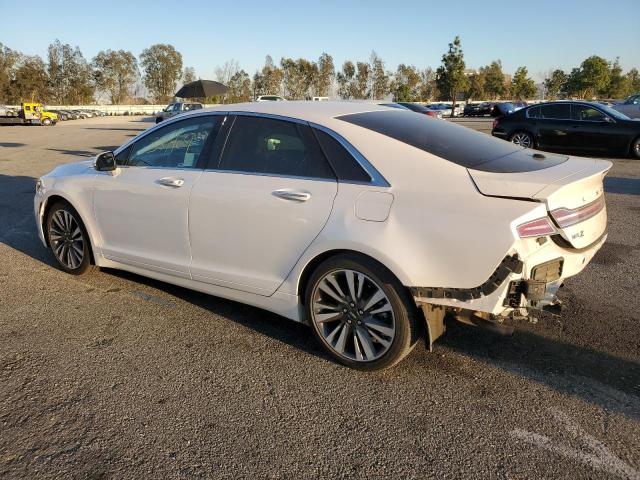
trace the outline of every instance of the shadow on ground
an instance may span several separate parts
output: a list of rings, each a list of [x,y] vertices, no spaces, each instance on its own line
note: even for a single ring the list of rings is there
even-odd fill
[[[489,333],[454,324],[437,344],[436,349],[447,349],[485,364],[490,368],[498,368],[508,373],[533,381],[564,394],[568,394],[611,411],[616,411],[632,417],[640,418],[640,363],[625,359],[584,346],[542,336],[525,329],[519,330],[510,338],[499,337]],[[255,331],[313,355],[326,359],[326,354],[313,340],[311,331],[302,325],[256,308],[211,296],[125,272],[105,269],[104,275],[112,275],[157,289]],[[53,258],[39,241],[32,212],[35,178],[23,176],[0,175],[0,224],[4,227],[0,232],[0,242],[47,265],[54,266]],[[581,316],[579,312],[569,312],[565,315]],[[162,303],[167,308],[176,308],[172,304]],[[163,298],[157,297],[160,302],[167,302]],[[453,375],[464,375],[454,370]],[[416,348],[425,348],[421,342]]]

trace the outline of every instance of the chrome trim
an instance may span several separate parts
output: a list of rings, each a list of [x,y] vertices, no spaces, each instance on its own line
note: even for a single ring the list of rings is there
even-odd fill
[[[304,125],[309,125],[309,122],[296,118],[282,115],[266,113],[255,112],[245,111],[229,111],[228,113],[229,115],[240,116],[259,117],[272,119],[277,120],[287,121]]]
[[[596,106],[588,103],[580,102],[546,102],[526,107],[525,113],[526,119],[539,120],[549,120],[570,121],[581,122],[596,123],[600,123],[604,120],[579,120],[571,118],[555,118],[533,117],[529,117],[529,111],[537,107],[541,107],[546,106],[550,104],[555,105],[570,105],[570,115],[572,116],[571,106],[576,105],[593,108],[609,119],[613,123],[617,123],[615,119]]]
[[[339,183],[361,184],[382,187],[388,187],[392,186],[388,182],[378,171],[358,150],[339,134],[332,130],[321,125],[310,122],[308,122],[309,126],[322,131],[333,137],[337,141],[355,158],[357,162],[367,173],[371,177],[371,182],[349,181],[344,181],[338,180]]]
[[[204,172],[210,172],[230,174],[235,174],[257,176],[280,178],[300,179],[302,180],[319,181],[333,183],[337,183],[337,180],[334,178],[329,178],[313,177],[290,175],[279,174],[259,172],[244,171],[232,170],[227,170],[212,168],[214,169],[205,169]]]

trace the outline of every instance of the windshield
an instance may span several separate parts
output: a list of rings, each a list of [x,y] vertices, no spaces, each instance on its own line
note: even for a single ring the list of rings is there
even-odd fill
[[[598,109],[599,108],[606,113],[612,117],[616,119],[623,120],[630,120],[630,117],[608,106],[604,105],[598,105]]]
[[[336,118],[379,133],[464,167],[491,172],[523,172],[544,169],[566,161],[566,157],[545,154],[541,159],[532,157],[533,151],[473,130],[467,127],[400,110],[387,110],[344,115]]]
[[[167,106],[163,111],[168,112],[172,110],[173,106],[173,104],[171,104]]]

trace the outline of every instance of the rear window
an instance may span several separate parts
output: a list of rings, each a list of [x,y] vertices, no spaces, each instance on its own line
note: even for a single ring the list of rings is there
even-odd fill
[[[339,119],[384,135],[464,167],[482,171],[501,173],[511,173],[538,170],[551,167],[566,161],[565,157],[545,153],[543,158],[533,158],[530,151],[503,140],[498,139],[462,126],[410,112],[396,111],[374,111],[340,116]],[[510,155],[509,161],[499,160]],[[519,156],[511,154],[522,152]]]

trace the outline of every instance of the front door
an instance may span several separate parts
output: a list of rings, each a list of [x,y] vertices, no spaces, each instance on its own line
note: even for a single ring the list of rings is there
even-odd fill
[[[114,172],[98,172],[94,190],[94,211],[100,235],[100,249],[103,256],[113,260],[189,278],[190,252],[188,234],[188,216],[189,194],[196,181],[202,174],[202,162],[206,162],[210,146],[218,130],[219,116],[197,116],[158,128],[141,138],[116,157],[120,167]]]
[[[571,108],[573,123],[571,137],[571,145],[576,150],[580,150],[596,152],[616,152],[625,151],[627,144],[627,136],[617,128],[615,120],[593,106],[584,104],[572,104]]]
[[[537,121],[539,126],[538,131],[539,131],[538,144],[540,148],[546,148],[554,150],[565,150],[571,147],[570,141],[569,137],[571,133],[571,124],[572,124],[569,104],[550,104],[540,106],[540,117]]]
[[[335,176],[318,146],[310,127],[305,124],[270,118],[240,115],[228,119],[232,124],[221,158],[213,168],[204,172],[193,188],[190,205],[190,237],[192,252],[191,272],[193,279],[209,283],[263,295],[273,295],[305,250],[322,230],[330,214],[337,189]]]

